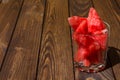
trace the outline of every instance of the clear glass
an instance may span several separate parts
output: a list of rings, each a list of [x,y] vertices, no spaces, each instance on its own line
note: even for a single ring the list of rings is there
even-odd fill
[[[110,25],[108,23],[104,22],[105,26],[106,24],[106,29],[104,30],[103,31],[104,34],[107,34],[107,38],[105,46],[107,47],[105,49],[101,51],[100,55],[101,55],[100,61],[99,62],[94,64],[94,63],[89,66],[84,66],[84,65],[83,61],[78,62],[74,61],[74,68],[78,68],[80,71],[91,72],[96,72],[101,71],[105,68],[106,64],[107,54],[108,45],[108,41],[110,36]],[[100,35],[96,35],[94,36],[98,36]],[[74,57],[75,59],[75,54]]]

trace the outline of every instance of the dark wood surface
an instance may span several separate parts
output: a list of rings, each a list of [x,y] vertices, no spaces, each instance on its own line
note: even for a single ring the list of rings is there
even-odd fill
[[[7,52],[8,47],[11,41],[14,30],[15,27],[19,17],[20,11],[22,6],[23,0],[20,1],[16,0],[11,0],[10,2],[6,3],[1,3],[0,6],[0,68],[1,70],[2,63],[4,59],[5,55]]]
[[[71,44],[70,31],[70,27],[69,29],[67,19],[69,15],[68,14],[68,1],[66,0],[47,0],[46,3],[45,13],[44,20],[42,36],[41,46],[40,47],[38,71],[37,79],[40,80],[69,80],[69,79],[73,80],[74,78],[73,71],[72,54]],[[65,8],[61,8],[61,6],[63,7]],[[64,6],[63,4],[64,2]]]
[[[120,35],[119,37],[120,29],[120,0],[0,0],[0,80],[120,80]],[[77,46],[74,41],[72,41],[71,29],[69,26],[67,19],[70,16],[78,15],[79,16],[85,17],[89,14],[88,13],[90,7],[94,7],[97,11],[103,20],[110,24],[110,34],[108,54],[107,64],[106,69],[100,72],[96,73],[89,73],[81,72],[74,68],[73,63],[73,56],[77,49]]]

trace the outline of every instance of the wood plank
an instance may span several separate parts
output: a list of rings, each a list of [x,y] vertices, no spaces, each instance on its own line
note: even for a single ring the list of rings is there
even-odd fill
[[[111,5],[109,7],[111,8],[114,15],[114,17],[115,15],[117,19],[120,24],[119,20],[120,22],[120,0],[106,0],[108,1],[108,5]]]
[[[109,23],[111,27],[110,28],[110,42],[109,46],[113,46],[111,47],[110,47],[109,51],[108,55],[109,53],[109,58],[112,65],[113,69],[116,79],[116,80],[120,80],[120,75],[119,77],[120,71],[119,67],[120,69],[120,36],[117,35],[119,35],[120,27],[120,8],[115,4],[116,3],[112,1],[114,0],[105,0],[103,4],[101,6],[99,3],[103,2],[99,0],[100,1],[94,1],[94,2],[96,9],[98,9],[101,14],[101,15],[105,21]],[[107,15],[104,15],[105,14]]]
[[[112,70],[108,61],[107,60],[108,64],[107,62],[107,67],[104,71],[96,73],[87,73],[78,71],[78,69],[75,69],[75,80],[114,80],[114,76]],[[88,15],[89,8],[93,6],[94,6],[92,1],[90,0],[70,0],[70,16],[76,15],[80,16],[85,17]],[[73,41],[73,53],[76,53],[77,49],[77,44],[76,46],[75,41]],[[103,17],[102,15],[101,17]]]
[[[115,0],[116,3],[120,10],[120,0]]]
[[[45,5],[43,0],[25,0],[20,15],[15,31],[9,47],[8,49],[8,53],[7,54],[4,62],[3,65],[2,69],[0,73],[0,80],[35,80],[36,78],[36,72],[38,56],[39,49],[41,36],[42,28],[42,24],[44,12],[44,5]]]
[[[5,3],[5,4],[10,2],[10,0],[1,0],[1,3]]]
[[[93,6],[92,1],[90,0],[84,0],[86,1],[80,0],[70,0],[69,4],[71,5],[69,5],[70,9],[70,16],[74,16],[75,15],[80,16],[87,17],[89,10],[90,7]]]
[[[37,80],[74,80],[73,69],[72,56],[71,43],[70,32],[70,28],[69,28],[67,19],[68,17],[68,1],[66,0],[47,0],[46,5],[46,11],[44,25],[42,37],[42,41],[41,46],[39,59],[38,76]]]
[[[16,24],[17,18],[19,14],[20,9],[22,5],[22,1],[24,0],[19,1],[17,0],[12,0],[7,3],[1,3],[0,6],[0,68],[2,64],[2,60],[3,61],[8,45],[9,45],[10,38],[11,40],[12,33],[14,30],[14,28]]]

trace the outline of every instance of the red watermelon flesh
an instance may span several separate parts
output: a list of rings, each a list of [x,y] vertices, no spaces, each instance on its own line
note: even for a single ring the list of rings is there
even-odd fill
[[[89,56],[89,54],[88,50],[84,47],[80,47],[75,55],[74,60],[77,62],[83,61],[85,59]]]
[[[95,64],[98,63],[98,56],[101,50],[99,46],[98,48],[97,45],[92,46],[94,45],[90,46],[89,48],[89,50],[90,56],[88,58],[91,62],[91,63]]]
[[[100,51],[93,51],[95,52],[91,53],[93,55],[90,55],[88,59],[92,64],[97,64],[101,62],[99,62],[99,58],[98,58],[100,53],[98,52]]]
[[[94,8],[90,8],[88,16],[88,18],[92,19],[90,18],[100,18],[98,14]]]
[[[101,35],[109,32],[108,31],[107,29],[102,29],[104,30],[98,31],[93,32],[93,35]]]
[[[106,48],[107,43],[106,45],[107,41],[107,35],[108,37],[107,32],[106,34],[96,35],[94,36],[94,40],[95,40],[100,44],[102,49],[105,50]]]
[[[81,60],[83,60],[87,58],[88,56],[89,58],[89,51],[86,49],[88,48],[82,47],[80,48],[79,49],[81,56]]]
[[[87,67],[89,67],[91,65],[91,61],[87,59],[84,59],[83,61],[83,65]]]
[[[82,17],[76,16],[71,16],[73,17],[69,17],[68,20],[68,21],[70,25],[73,29],[75,31],[78,27],[80,23],[84,20],[85,20],[87,19]]]
[[[78,45],[89,46],[90,43],[94,41],[93,40],[92,36],[88,35],[78,34],[74,33],[73,37],[75,41],[76,41]]]
[[[101,49],[101,47],[99,43],[95,41],[91,43],[88,48],[91,53],[97,51]]]
[[[94,8],[90,8],[90,10],[88,18],[87,17],[88,23],[88,32],[92,33],[96,31],[99,31],[105,29],[105,26],[98,14]]]
[[[76,33],[81,34],[87,34],[88,33],[87,20],[83,20],[79,25],[77,29],[76,28]]]
[[[98,42],[94,41],[88,46],[89,54],[88,60],[92,62],[91,63],[95,64],[98,63],[98,55],[101,50],[100,44]]]
[[[76,54],[74,56],[74,61],[76,62],[80,62],[81,60],[81,54],[79,50],[78,50]]]
[[[103,23],[102,24],[101,20],[95,18],[91,18],[93,19],[88,20],[88,32],[92,33],[98,31],[105,29],[105,27]]]

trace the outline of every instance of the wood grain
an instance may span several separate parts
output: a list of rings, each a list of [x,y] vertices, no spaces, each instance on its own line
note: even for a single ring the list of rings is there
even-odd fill
[[[115,0],[117,1],[112,0],[108,0],[107,4],[108,3],[109,6],[110,4],[109,8],[111,8],[112,12],[117,19],[120,24],[120,0]]]
[[[12,0],[1,0],[2,5],[4,3],[5,4],[10,2]]]
[[[39,60],[38,75],[38,80],[74,80],[73,68],[72,55],[71,45],[70,32],[70,28],[69,28],[67,20],[68,16],[68,1],[66,0],[47,0],[46,5],[46,11],[44,25],[42,37],[42,42],[40,52]]]
[[[20,15],[14,34],[9,47],[8,50],[8,52],[4,61],[2,69],[0,73],[0,80],[35,80],[36,78],[36,72],[38,56],[39,49],[41,36],[42,28],[42,24],[44,12],[44,1],[40,0],[25,0]]]
[[[110,66],[109,62],[109,60],[107,66],[109,67],[105,70],[101,72],[95,73],[87,73],[78,71],[78,69],[75,69],[75,80],[114,80],[114,75]],[[93,2],[90,0],[70,0],[70,16],[76,15],[84,17],[87,17],[88,13],[90,7],[94,6]],[[73,42],[73,53],[76,53],[77,49],[77,47],[74,41]]]
[[[0,0],[0,80],[120,80],[120,75],[119,77],[120,71],[120,38],[119,34],[120,28],[120,0],[103,0],[89,0]],[[72,36],[71,37],[72,31],[68,24],[67,18],[70,16],[76,15],[84,17],[87,17],[89,9],[91,6],[95,7],[101,18],[105,21],[110,24],[110,34],[109,45],[107,63],[106,69],[104,71],[96,73],[89,73],[81,72],[73,67],[73,58],[74,54],[77,50],[77,46],[74,41],[71,40]]]
[[[1,3],[0,6],[0,68],[2,64],[2,60],[3,61],[8,45],[9,45],[10,38],[11,40],[12,33],[14,30],[14,28],[16,24],[17,18],[19,14],[20,9],[22,5],[22,1],[24,0],[19,1],[17,0],[12,0],[10,1],[8,2],[10,3]]]
[[[104,2],[101,6],[99,3],[103,2],[101,1],[94,1],[94,2],[96,9],[100,10],[98,12],[102,14],[100,14],[105,21],[108,22],[111,27],[110,28],[110,42],[109,46],[113,46],[109,49],[109,58],[113,68],[114,74],[116,78],[116,80],[120,80],[120,75],[119,77],[120,71],[120,50],[119,52],[120,48],[120,36],[117,35],[119,35],[120,27],[120,10],[113,0],[108,0],[104,1]]]
[[[90,7],[93,6],[92,1],[90,0],[84,0],[86,1],[82,0],[70,0],[69,4],[70,2],[69,8],[70,6],[70,16],[74,16],[75,15],[85,17],[87,17],[88,12]]]

